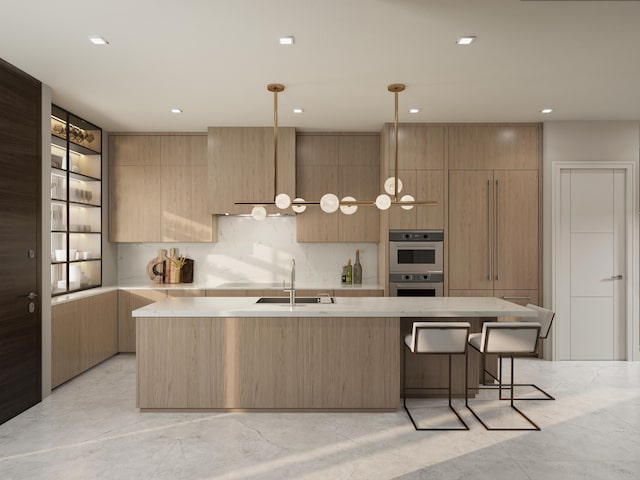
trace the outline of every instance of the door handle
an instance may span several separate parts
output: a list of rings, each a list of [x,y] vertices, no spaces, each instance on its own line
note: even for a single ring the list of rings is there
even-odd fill
[[[488,271],[487,280],[492,280],[492,266],[493,262],[492,253],[492,245],[493,241],[492,237],[491,220],[492,205],[491,204],[491,180],[487,180],[487,209],[488,217],[487,226],[487,230],[488,238],[487,236],[488,246]]]
[[[27,298],[31,300],[32,300],[38,297],[37,293],[31,292],[28,294],[20,296],[22,298]]]
[[[623,275],[619,274],[620,275],[615,275],[610,277],[611,280],[621,280],[623,279]]]
[[[496,237],[495,241],[496,245],[496,260],[495,264],[496,272],[495,280],[498,281],[500,280],[500,214],[499,207],[500,209],[499,186],[499,182],[497,179],[495,182],[495,225]]]

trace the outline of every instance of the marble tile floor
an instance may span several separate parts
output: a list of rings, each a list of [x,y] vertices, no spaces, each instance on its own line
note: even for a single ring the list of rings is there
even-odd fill
[[[556,401],[522,401],[519,406],[543,428],[540,432],[487,432],[456,399],[455,404],[472,429],[467,432],[415,432],[403,409],[390,413],[140,413],[135,407],[135,356],[118,355],[55,390],[51,396],[26,412],[0,426],[0,480],[59,479],[226,479],[432,479],[507,479],[511,480],[640,479],[640,362],[554,362],[518,359],[517,378],[537,383],[557,397]],[[417,399],[415,415],[422,421],[442,415],[446,424],[446,409],[428,408]],[[479,409],[493,409],[492,402],[477,399]]]

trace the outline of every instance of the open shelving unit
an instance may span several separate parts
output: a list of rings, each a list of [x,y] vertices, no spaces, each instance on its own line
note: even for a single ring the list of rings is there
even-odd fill
[[[101,286],[102,280],[102,130],[98,127],[53,104],[51,118],[51,287],[54,296]]]

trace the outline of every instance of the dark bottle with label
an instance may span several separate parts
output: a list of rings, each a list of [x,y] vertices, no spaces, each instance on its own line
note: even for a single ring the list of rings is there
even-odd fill
[[[360,263],[359,256],[359,249],[357,249],[356,252],[356,258],[355,263],[353,266],[353,284],[356,285],[361,285],[362,283],[362,267]]]
[[[345,264],[342,268],[341,278],[341,282],[344,286],[346,284],[347,280],[347,267]]]

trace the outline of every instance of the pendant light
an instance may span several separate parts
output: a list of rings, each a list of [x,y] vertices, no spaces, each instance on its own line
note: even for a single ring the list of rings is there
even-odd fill
[[[341,201],[336,194],[330,193],[324,194],[319,201],[306,201],[302,198],[296,198],[292,201],[286,193],[277,193],[278,166],[277,161],[278,131],[278,105],[277,100],[278,94],[286,88],[281,84],[268,84],[267,90],[274,93],[274,132],[273,136],[274,150],[273,156],[274,168],[274,200],[270,202],[235,202],[236,205],[254,205],[251,214],[255,220],[262,220],[267,216],[266,205],[275,205],[280,209],[292,208],[295,213],[303,213],[309,205],[319,206],[326,213],[332,213],[339,211],[346,215],[352,215],[357,211],[359,206],[376,207],[381,211],[389,209],[393,206],[398,205],[405,210],[410,210],[417,205],[437,205],[438,201],[418,201],[411,194],[406,194],[399,198],[399,194],[403,189],[403,183],[398,177],[398,94],[405,90],[405,84],[388,84],[388,91],[394,93],[394,153],[393,157],[394,169],[394,175],[386,179],[383,185],[385,193],[379,194],[375,200],[358,201],[352,196],[344,196]]]
[[[398,205],[405,210],[411,210],[417,205],[438,205],[436,201],[416,201],[413,195],[407,194],[399,198],[399,194],[403,188],[403,183],[398,177],[398,94],[405,90],[405,84],[390,84],[387,89],[394,94],[394,154],[393,158],[394,166],[394,175],[386,179],[383,185],[385,193],[378,195],[374,201],[357,201],[353,196],[346,196],[341,200],[334,194],[330,193],[324,194],[319,203],[321,209],[326,213],[333,213],[339,209],[343,214],[351,215],[357,211],[358,206],[374,206],[382,211],[387,210],[393,206]],[[306,202],[306,204],[318,204],[313,202]]]

